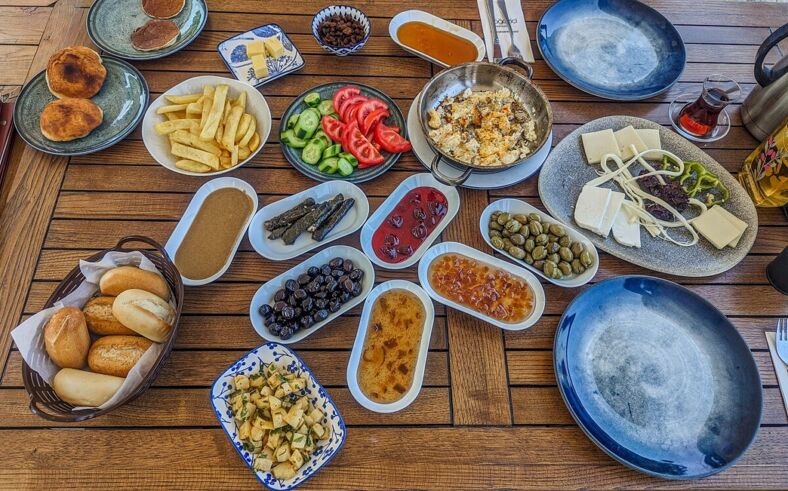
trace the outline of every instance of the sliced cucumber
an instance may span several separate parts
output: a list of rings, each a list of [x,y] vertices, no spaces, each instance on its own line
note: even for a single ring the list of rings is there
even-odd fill
[[[324,159],[336,156],[341,152],[341,144],[334,144],[329,146],[323,151],[322,158]]]
[[[338,163],[339,159],[335,157],[331,157],[320,162],[318,166],[318,170],[323,173],[332,174],[336,173],[338,169]]]
[[[353,167],[357,167],[358,165],[358,161],[356,157],[350,153],[348,152],[341,152],[337,157],[342,158],[348,161]]]
[[[304,139],[309,139],[314,135],[320,124],[320,120],[321,116],[317,110],[313,108],[309,108],[301,113],[293,129],[296,137]]]
[[[340,120],[340,118],[338,114],[334,112],[331,113],[327,115],[333,119]]]
[[[317,130],[313,136],[312,139],[320,139],[324,141],[325,142],[325,146],[324,148],[329,146],[333,144],[333,143],[329,137],[321,130]]]
[[[304,101],[308,106],[313,107],[313,108],[318,106],[321,102],[321,98],[318,92],[311,92],[305,96]]]
[[[298,120],[299,116],[299,114],[293,114],[288,120],[287,122],[286,129],[293,129],[295,126]]]
[[[322,154],[324,148],[322,140],[318,139],[311,139],[307,144],[302,151],[301,157],[304,162],[311,165],[315,165],[320,161]]]
[[[322,115],[328,115],[334,112],[333,101],[329,99],[320,102],[317,108]]]
[[[287,130],[280,134],[280,140],[288,146],[294,148],[303,148],[307,145],[307,141],[303,139],[296,137],[293,130]]]
[[[354,169],[350,162],[343,158],[339,158],[337,165],[339,174],[342,176],[348,176],[353,173]]]

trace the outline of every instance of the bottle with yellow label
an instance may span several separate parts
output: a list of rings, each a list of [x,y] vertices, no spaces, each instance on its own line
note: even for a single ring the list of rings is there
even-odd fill
[[[772,134],[747,157],[738,175],[738,180],[747,191],[757,207],[780,207],[788,204],[788,119],[786,119]]]

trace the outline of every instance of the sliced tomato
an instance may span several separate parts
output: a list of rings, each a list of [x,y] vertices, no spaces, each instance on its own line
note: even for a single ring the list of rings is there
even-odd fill
[[[397,126],[389,126],[385,125],[382,121],[376,126],[381,126],[381,130],[383,131],[388,130],[393,131],[397,133],[400,133],[401,129]]]
[[[383,125],[378,125],[375,130],[374,140],[379,143],[382,149],[388,152],[395,153],[402,153],[411,150],[411,143],[396,132]]]
[[[336,92],[333,98],[333,104],[335,112],[339,113],[339,109],[344,101],[351,96],[360,94],[360,88],[352,86],[346,86]]]
[[[359,168],[363,168],[373,166],[383,162],[384,158],[376,148],[372,144],[369,140],[368,141],[357,127],[353,127],[351,130],[346,132],[348,151],[358,159],[359,163]]]
[[[346,124],[341,134],[341,140],[342,146],[344,150],[350,152],[351,147],[349,141],[349,136],[353,130],[358,128],[358,123],[354,120]]]
[[[366,117],[371,113],[377,110],[382,109],[388,110],[388,105],[380,99],[372,98],[367,101],[363,103],[357,113],[357,120],[362,131],[365,132],[363,122]]]
[[[355,104],[362,102],[366,102],[368,99],[367,97],[360,95],[353,95],[342,102],[339,109],[339,113],[341,118],[342,118],[343,122],[348,123],[349,121],[345,116],[348,108]]]
[[[353,122],[358,125],[356,116],[358,111],[363,103],[356,103],[346,108],[345,116],[346,118],[346,123]]]
[[[359,129],[365,134],[369,134],[373,126],[387,118],[390,114],[387,108],[379,108],[368,113],[362,120],[361,115],[364,110],[367,103],[363,103],[357,114],[357,121],[359,121]]]
[[[321,121],[323,130],[333,142],[341,142],[342,132],[344,129],[345,125],[341,122],[329,116],[324,116]]]

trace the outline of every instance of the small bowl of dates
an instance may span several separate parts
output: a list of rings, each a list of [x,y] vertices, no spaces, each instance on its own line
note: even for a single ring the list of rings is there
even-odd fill
[[[340,56],[346,56],[356,52],[364,46],[370,36],[371,26],[369,19],[362,11],[350,6],[328,6],[319,11],[312,20],[312,32],[319,45],[328,52]]]

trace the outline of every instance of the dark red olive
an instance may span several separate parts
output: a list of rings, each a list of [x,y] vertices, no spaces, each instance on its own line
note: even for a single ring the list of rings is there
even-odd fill
[[[397,257],[397,253],[395,249],[391,247],[385,245],[380,248],[381,253],[383,254],[384,258],[394,259]]]
[[[384,244],[389,247],[393,247],[397,246],[400,242],[400,241],[399,237],[393,234],[387,234],[384,238]]]
[[[419,239],[423,239],[426,237],[427,233],[425,225],[422,223],[417,224],[419,225],[414,226],[411,230],[412,235],[416,238]]]
[[[404,221],[401,215],[395,215],[391,217],[386,221],[394,228],[399,228],[403,225]]]
[[[354,269],[354,264],[352,260],[346,259],[348,260],[345,260],[342,268],[344,272],[349,273]]]
[[[437,216],[442,216],[446,214],[447,208],[445,204],[439,201],[432,201],[428,203],[428,208],[431,214]]]
[[[417,220],[422,221],[427,218],[425,217],[427,216],[424,210],[420,207],[417,207],[413,209],[413,217]]]
[[[353,291],[352,290],[354,285],[353,281],[349,278],[347,278],[343,280],[341,284],[343,289],[347,292]]]
[[[359,281],[358,283],[355,283],[354,287],[351,293],[354,297],[356,297],[360,295],[362,291],[362,285]]]
[[[398,247],[397,250],[398,253],[407,256],[409,256],[413,254],[413,249],[411,245],[407,244]]]

